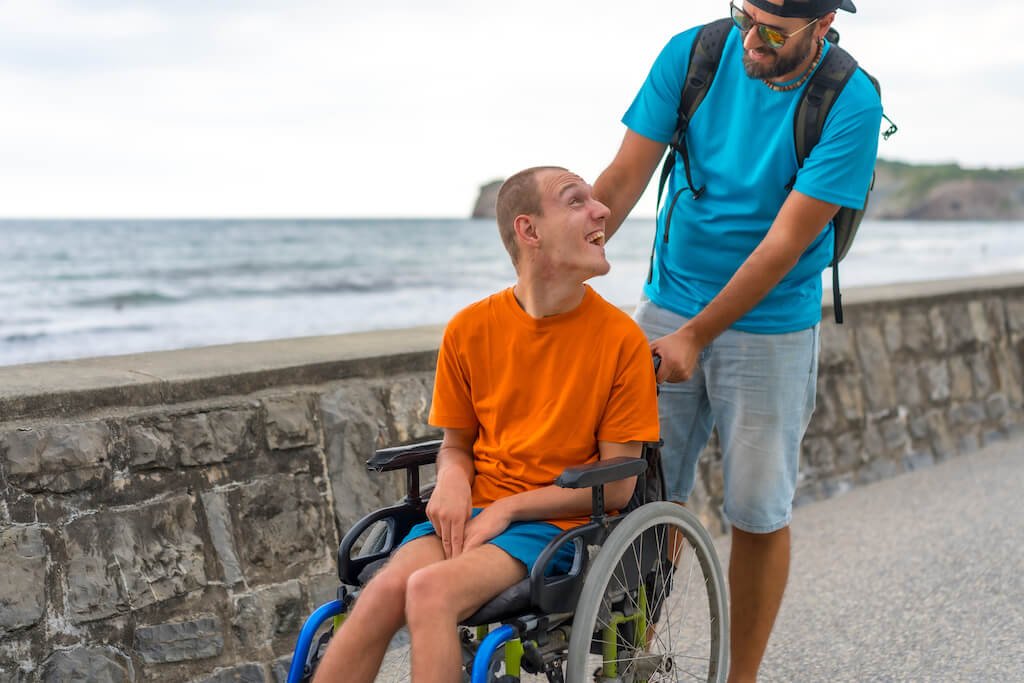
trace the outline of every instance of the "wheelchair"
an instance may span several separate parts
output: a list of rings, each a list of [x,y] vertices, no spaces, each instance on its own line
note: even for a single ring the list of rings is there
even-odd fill
[[[621,458],[566,469],[554,483],[565,488],[591,488],[592,513],[588,524],[562,532],[543,550],[530,575],[489,602],[459,625],[465,680],[471,683],[511,683],[546,680],[550,683],[638,683],[650,681],[725,681],[728,667],[728,610],[721,566],[709,534],[688,509],[664,500],[659,444],[645,443],[641,459]],[[362,588],[415,524],[426,520],[425,507],[431,488],[420,489],[420,468],[436,461],[440,440],[377,450],[366,466],[377,473],[404,469],[408,493],[400,503],[365,515],[344,537],[338,550],[339,598],[316,609],[301,628],[287,679],[288,683],[310,682],[328,640],[341,624]],[[628,506],[618,515],[605,514],[604,484],[635,476],[638,482]],[[409,681],[408,645],[393,642],[376,681]],[[574,558],[569,572],[553,574],[544,570],[563,544],[573,544]]]

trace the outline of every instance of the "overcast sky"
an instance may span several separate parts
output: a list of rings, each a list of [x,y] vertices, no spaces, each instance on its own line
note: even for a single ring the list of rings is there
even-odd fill
[[[612,157],[625,130],[619,121],[663,44],[677,31],[726,15],[728,0],[521,0],[511,3],[464,0],[245,0],[169,0],[162,2],[103,0],[0,0],[0,217],[241,217],[466,216],[481,183],[542,162],[568,166],[592,181]],[[858,0],[858,14],[841,13],[836,24],[845,47],[882,82],[884,107],[902,130],[879,148],[884,158],[921,162],[954,161],[970,166],[1024,166],[1024,41],[1024,3],[998,0],[968,5],[954,1]],[[637,213],[653,213],[653,198],[646,198]],[[756,141],[756,121],[746,133]]]

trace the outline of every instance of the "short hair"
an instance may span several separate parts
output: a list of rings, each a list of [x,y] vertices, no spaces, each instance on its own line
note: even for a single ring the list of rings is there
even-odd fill
[[[496,216],[500,235],[504,245],[510,255],[514,265],[518,265],[519,253],[514,224],[516,217],[523,214],[541,215],[541,197],[536,175],[543,171],[568,171],[564,168],[555,166],[536,166],[521,171],[508,178],[499,189],[496,201]]]

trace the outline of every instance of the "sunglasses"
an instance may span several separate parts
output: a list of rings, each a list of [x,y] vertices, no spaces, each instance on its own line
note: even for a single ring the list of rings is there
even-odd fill
[[[782,48],[790,38],[800,33],[817,22],[819,18],[814,19],[799,29],[790,33],[786,33],[777,28],[756,22],[752,16],[734,4],[730,2],[731,17],[733,22],[744,35],[756,27],[759,39],[773,49],[777,50]]]

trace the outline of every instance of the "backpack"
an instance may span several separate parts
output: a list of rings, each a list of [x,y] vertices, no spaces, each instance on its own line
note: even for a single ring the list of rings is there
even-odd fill
[[[734,24],[729,17],[702,26],[693,44],[689,65],[681,94],[676,127],[662,169],[658,191],[658,204],[660,208],[663,190],[675,164],[677,152],[682,157],[687,186],[676,192],[672,199],[666,216],[664,238],[666,243],[676,201],[683,189],[689,189],[696,201],[703,193],[706,187],[694,188],[685,137],[688,124],[710,88],[718,67],[727,37]],[[826,37],[832,44],[804,90],[794,118],[794,141],[799,169],[819,140],[830,109],[848,81],[859,68],[856,60],[838,45],[839,34],[831,28]],[[874,173],[862,209],[840,207],[833,219],[834,253],[831,264],[835,321],[841,324],[843,320],[839,282],[839,263],[847,254],[865,213],[868,197],[874,186]],[[882,135],[887,140],[898,128],[885,116],[890,126]],[[879,81],[864,71],[876,90],[880,95]],[[795,174],[785,188],[791,191],[797,179]],[[653,279],[653,246],[648,283]]]

